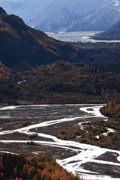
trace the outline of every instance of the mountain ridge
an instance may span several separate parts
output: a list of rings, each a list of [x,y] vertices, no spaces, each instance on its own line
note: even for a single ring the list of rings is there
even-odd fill
[[[32,2],[32,0],[27,1],[25,0],[22,1],[18,0],[13,1],[9,0],[3,1],[5,0],[1,0],[0,2],[0,6],[4,7],[7,12],[18,15],[24,19],[27,24],[38,29],[48,32],[52,31],[56,32],[65,31],[71,32],[69,31],[103,31],[107,29],[117,22],[120,18],[120,4],[119,0],[94,0],[90,1],[88,0],[84,0],[84,4],[82,0],[50,0],[43,0],[45,1],[39,0],[35,0],[35,2]]]
[[[95,35],[95,37],[93,37],[94,39],[103,40],[120,40],[120,21],[118,22],[113,26],[104,32],[99,34]]]
[[[80,54],[79,48],[73,46],[67,43],[61,42],[54,39],[48,36],[43,32],[38,30],[36,30],[26,25],[22,19],[17,16],[13,15],[8,15],[1,7],[0,10],[1,11],[0,18],[0,49],[2,49],[1,53],[0,54],[0,59],[8,66],[13,66],[21,64],[27,62],[29,65],[36,66],[43,64],[48,64],[53,62],[56,60],[64,59],[65,60],[79,60],[82,58],[78,55]]]

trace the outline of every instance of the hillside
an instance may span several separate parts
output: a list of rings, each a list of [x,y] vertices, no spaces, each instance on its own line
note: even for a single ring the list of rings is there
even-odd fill
[[[22,63],[24,67],[29,65],[33,66],[37,66],[43,64],[49,64],[55,61],[56,60],[62,59],[74,61],[76,60],[77,61],[81,59],[80,54],[81,53],[78,48],[73,47],[73,46],[66,43],[55,40],[54,39],[49,37],[44,33],[40,31],[38,31],[29,27],[24,23],[22,19],[14,15],[8,15],[1,7],[0,10],[0,49],[2,50],[0,53],[0,58],[2,62],[6,65],[10,67],[22,66]]]
[[[120,20],[119,22],[110,28],[106,31],[102,33],[98,34],[94,37],[94,39],[107,40],[120,40]]]
[[[0,9],[0,49],[2,50],[0,53],[0,59],[3,64],[7,67],[14,69],[18,71],[23,71],[27,69],[31,69],[41,65],[50,64],[56,61],[57,60],[62,60],[72,62],[70,63],[77,62],[95,62],[99,63],[115,61],[119,61],[120,51],[119,52],[120,47],[119,44],[112,45],[112,47],[106,44],[98,45],[94,46],[88,43],[89,44],[75,44],[62,42],[54,39],[48,36],[43,32],[38,30],[36,30],[28,26],[24,23],[22,19],[14,15],[8,15],[1,7]]]
[[[119,81],[120,77],[120,73],[119,69],[120,67],[120,63],[108,63],[100,64],[78,63],[71,63],[63,61],[56,61],[55,63],[48,65],[41,66],[33,69],[22,72],[18,72],[17,77],[15,81],[10,80],[6,82],[3,82],[3,86],[0,87],[0,101],[8,103],[12,101],[15,103],[21,103],[22,101],[40,104],[59,103],[102,103],[106,102],[110,100],[114,100],[115,97],[119,99],[120,91],[120,83]]]

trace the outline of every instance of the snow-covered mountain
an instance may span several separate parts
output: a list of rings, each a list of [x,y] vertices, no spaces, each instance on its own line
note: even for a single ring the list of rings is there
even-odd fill
[[[120,20],[120,0],[101,0],[101,2],[98,7],[97,5],[93,12],[89,14],[82,19],[82,21],[72,22],[74,23],[70,25],[67,30],[70,31],[72,30],[73,32],[75,29],[84,30],[88,30],[88,31],[92,30],[99,31],[103,31],[110,28],[113,25]]]
[[[0,0],[0,6],[4,8],[7,12],[9,14],[14,14],[19,16],[24,19],[25,22],[29,25],[32,20],[32,19],[36,18],[41,11],[53,1],[55,0]]]
[[[105,30],[107,29],[118,21],[120,20],[120,0],[33,0],[0,0],[0,6],[4,7],[5,10],[9,13],[13,13],[22,17],[27,24],[33,26],[38,29],[45,31],[51,31],[55,32],[56,31],[89,31],[98,31]]]
[[[81,20],[89,14],[91,14],[98,5],[101,4],[101,0],[55,0],[50,4],[43,10],[40,13],[31,23],[33,26],[39,29],[41,29],[45,31],[66,31],[74,24],[76,24],[83,21]],[[74,29],[76,31],[80,30],[78,28]],[[72,29],[71,30],[72,32]]]

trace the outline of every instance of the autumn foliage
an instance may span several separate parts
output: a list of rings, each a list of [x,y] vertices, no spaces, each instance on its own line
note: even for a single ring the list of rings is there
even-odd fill
[[[56,161],[50,158],[48,158],[42,155],[40,156],[22,155],[1,154],[0,154],[0,180],[80,180],[79,177],[76,177],[71,174],[70,174],[57,164]]]
[[[114,102],[116,101],[112,102],[109,102],[106,106],[101,109],[101,112],[105,115],[109,117],[116,118],[120,118],[120,103],[118,102]]]

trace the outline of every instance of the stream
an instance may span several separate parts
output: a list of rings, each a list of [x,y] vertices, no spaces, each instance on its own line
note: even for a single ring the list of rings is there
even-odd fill
[[[71,104],[67,105],[30,105],[8,106],[0,106],[0,151],[3,152],[17,153],[24,152],[30,152],[34,154],[41,154],[43,153],[56,159],[59,164],[68,171],[81,176],[86,180],[109,180],[120,179],[120,151],[103,148],[97,146],[86,144],[80,143],[75,141],[61,140],[55,136],[61,125],[68,125],[73,126],[78,123],[81,128],[83,123],[101,119],[106,121],[108,119],[100,113],[100,109],[104,105],[94,104],[79,104],[75,105]],[[27,145],[32,142],[28,137],[32,136],[36,135],[36,139],[32,140],[35,145]]]

